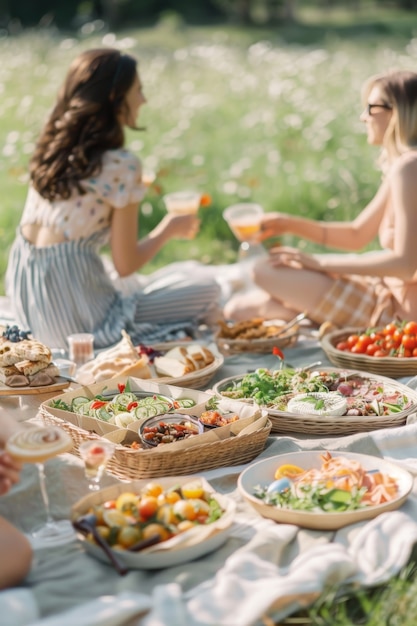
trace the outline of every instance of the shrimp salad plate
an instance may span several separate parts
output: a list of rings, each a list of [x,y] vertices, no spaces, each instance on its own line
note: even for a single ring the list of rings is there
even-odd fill
[[[413,486],[413,478],[407,471],[392,463],[378,457],[357,453],[324,451],[306,451],[284,454],[268,458],[251,465],[240,474],[238,481],[238,489],[246,501],[262,516],[278,522],[319,530],[335,530],[354,523],[371,519],[384,512],[398,509],[406,500]]]

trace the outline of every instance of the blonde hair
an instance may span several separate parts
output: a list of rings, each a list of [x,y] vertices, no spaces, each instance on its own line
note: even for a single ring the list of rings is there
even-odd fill
[[[371,91],[376,86],[380,90],[382,102],[392,108],[392,115],[384,135],[382,152],[379,161],[383,170],[387,169],[397,157],[412,149],[417,148],[417,73],[405,70],[399,70],[371,77],[365,84],[362,95],[365,104]]]

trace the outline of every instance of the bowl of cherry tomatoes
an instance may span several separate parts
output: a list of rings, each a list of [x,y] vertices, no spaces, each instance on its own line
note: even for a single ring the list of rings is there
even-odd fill
[[[321,338],[321,345],[331,363],[339,367],[361,370],[394,378],[417,375],[417,321],[397,320],[389,323],[384,326],[363,328],[346,328],[330,332]]]

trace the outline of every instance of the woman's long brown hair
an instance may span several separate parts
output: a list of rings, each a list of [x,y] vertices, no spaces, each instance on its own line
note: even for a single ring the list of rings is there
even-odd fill
[[[39,138],[29,166],[30,176],[33,185],[41,196],[51,201],[62,198],[67,199],[75,189],[80,193],[84,192],[80,181],[98,173],[101,168],[102,155],[106,150],[121,148],[124,144],[123,128],[118,117],[125,105],[125,95],[133,83],[136,73],[136,59],[127,55],[122,54],[117,50],[104,48],[86,51],[77,57],[71,65],[64,83],[58,95],[57,101]]]

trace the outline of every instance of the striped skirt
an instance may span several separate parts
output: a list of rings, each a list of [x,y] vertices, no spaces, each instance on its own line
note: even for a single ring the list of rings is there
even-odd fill
[[[213,323],[219,315],[220,288],[217,282],[210,278],[198,276],[198,270],[192,277],[174,274],[147,284],[131,295],[125,296],[116,289],[105,268],[99,252],[103,244],[103,233],[98,233],[84,240],[70,241],[41,248],[34,247],[18,232],[10,253],[6,277],[6,289],[11,301],[16,323],[25,330],[30,329],[34,337],[53,348],[67,348],[66,338],[69,334],[83,332],[94,333],[96,349],[110,346],[120,340],[122,328],[127,331],[135,344],[148,344],[172,340],[184,333],[193,333],[201,323]]]

